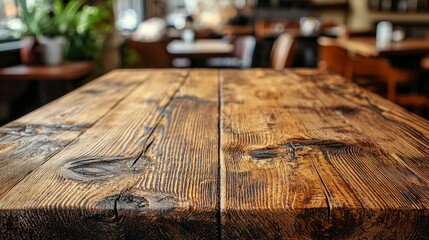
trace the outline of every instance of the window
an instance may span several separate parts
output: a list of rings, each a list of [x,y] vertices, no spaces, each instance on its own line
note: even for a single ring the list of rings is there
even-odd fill
[[[10,25],[14,25],[12,24],[17,21],[18,11],[17,3],[16,0],[0,0],[0,41],[12,38],[10,28],[9,30]]]
[[[115,8],[116,22],[117,27],[121,30],[126,31],[130,31],[134,30],[143,19],[144,15],[144,1],[138,0],[117,0]]]
[[[138,25],[144,18],[144,9],[145,1],[139,0],[116,0],[115,13],[117,26],[120,30],[127,31],[131,31],[135,29]],[[19,27],[21,23],[18,18],[19,14],[18,0],[0,0],[0,42],[13,38],[11,29]],[[38,0],[26,0],[27,6],[31,8],[35,5]]]

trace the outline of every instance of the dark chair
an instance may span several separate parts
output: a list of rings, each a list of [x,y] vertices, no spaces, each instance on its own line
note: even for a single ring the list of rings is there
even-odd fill
[[[397,98],[397,103],[402,106],[409,108],[415,113],[421,115],[425,114],[423,110],[426,110],[426,118],[429,114],[429,97],[428,86],[427,82],[429,77],[429,56],[426,56],[421,59],[421,77],[424,82],[424,86],[422,86],[419,92],[411,93],[398,93]]]
[[[426,56],[422,58],[420,63],[422,70],[429,72],[429,55],[427,56]]]

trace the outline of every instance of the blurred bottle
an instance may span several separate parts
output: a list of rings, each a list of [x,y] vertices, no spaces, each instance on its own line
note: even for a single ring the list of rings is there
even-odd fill
[[[392,23],[391,23],[387,21],[382,21],[377,24],[376,37],[376,46],[379,48],[385,48],[389,46],[392,40],[392,29],[393,31]]]

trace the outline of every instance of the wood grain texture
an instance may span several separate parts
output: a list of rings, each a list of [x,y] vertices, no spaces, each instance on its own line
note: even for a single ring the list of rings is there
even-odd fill
[[[222,73],[222,134],[221,185],[224,190],[221,196],[222,226],[222,236],[226,238],[253,237],[274,239],[281,238],[315,239],[328,238],[333,239],[386,238],[401,239],[424,238],[429,236],[428,225],[429,221],[427,208],[429,188],[427,171],[424,166],[428,163],[429,133],[427,121],[409,114],[400,108],[365,91],[335,75],[310,70],[278,72],[252,70],[238,73],[226,71]]]
[[[154,71],[148,78],[113,109],[73,142],[29,175],[1,198],[0,209],[11,209],[1,212],[2,238],[13,238],[15,232],[20,232],[22,236],[34,238],[78,238],[84,236],[91,239],[120,238],[198,238],[202,236],[217,237],[216,217],[217,213],[217,165],[218,161],[217,132],[218,123],[217,80],[216,72],[191,74],[188,78],[185,71],[172,71],[158,72]],[[199,81],[199,77],[205,78],[205,82]],[[193,129],[205,129],[191,133]]]
[[[28,174],[46,161],[81,134],[91,127],[103,116],[107,113],[138,85],[142,83],[148,74],[144,73],[133,74],[132,72],[116,71],[95,80],[89,85],[83,87],[69,94],[65,97],[59,99],[11,123],[3,126],[0,130],[0,197]],[[125,84],[122,79],[128,79]]]
[[[335,147],[335,142],[325,141],[328,139],[345,137],[348,135],[328,130],[343,127],[319,117],[315,117],[313,109],[321,106],[318,101],[308,97],[302,90],[305,86],[277,72],[272,71],[240,72],[222,72],[223,89],[222,110],[222,145],[224,166],[221,181],[225,187],[224,200],[221,204],[223,213],[222,223],[224,227],[222,233],[225,238],[236,238],[241,236],[276,239],[280,237],[293,238],[328,238],[330,206],[334,201],[351,208],[357,205],[357,200],[345,184],[338,182],[344,193],[329,199],[330,194],[321,179],[316,160],[324,157],[320,147]],[[319,113],[329,118],[333,115],[326,111]],[[334,172],[333,167],[326,166],[327,171]],[[322,135],[328,133],[327,137]]]
[[[322,72],[311,72],[301,73],[299,79],[312,82],[315,87],[312,93],[324,102],[325,106],[331,109],[343,122],[353,126],[354,130],[351,134],[358,135],[367,140],[368,144],[362,148],[349,149],[341,154],[334,152],[328,153],[326,158],[341,174],[344,180],[353,190],[359,198],[365,211],[358,216],[364,221],[350,237],[354,238],[379,236],[380,238],[413,239],[427,238],[429,234],[428,200],[429,180],[427,164],[429,160],[429,127],[427,121],[409,113],[395,105],[352,84],[348,83],[343,78]],[[317,79],[312,77],[317,74]],[[379,222],[383,222],[382,226]]]
[[[220,239],[429,239],[429,122],[329,72],[306,69],[276,71],[263,69],[241,70],[171,70],[126,70],[116,71],[0,129],[0,239]]]

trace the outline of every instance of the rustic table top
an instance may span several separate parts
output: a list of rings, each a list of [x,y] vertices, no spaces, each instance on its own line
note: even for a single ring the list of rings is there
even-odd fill
[[[338,42],[341,46],[349,51],[365,56],[371,56],[375,57],[380,56],[393,56],[398,55],[419,56],[423,56],[429,53],[429,39],[419,39],[407,38],[400,42],[393,42],[387,46],[379,47],[377,46],[375,37],[354,37],[349,39],[339,39]]]
[[[278,71],[257,69],[251,70],[183,70],[119,70],[112,72],[29,114],[0,128],[0,239],[33,238],[57,239],[178,238],[244,238],[353,239],[357,238],[412,239],[429,237],[429,122],[331,73],[307,69]]]

